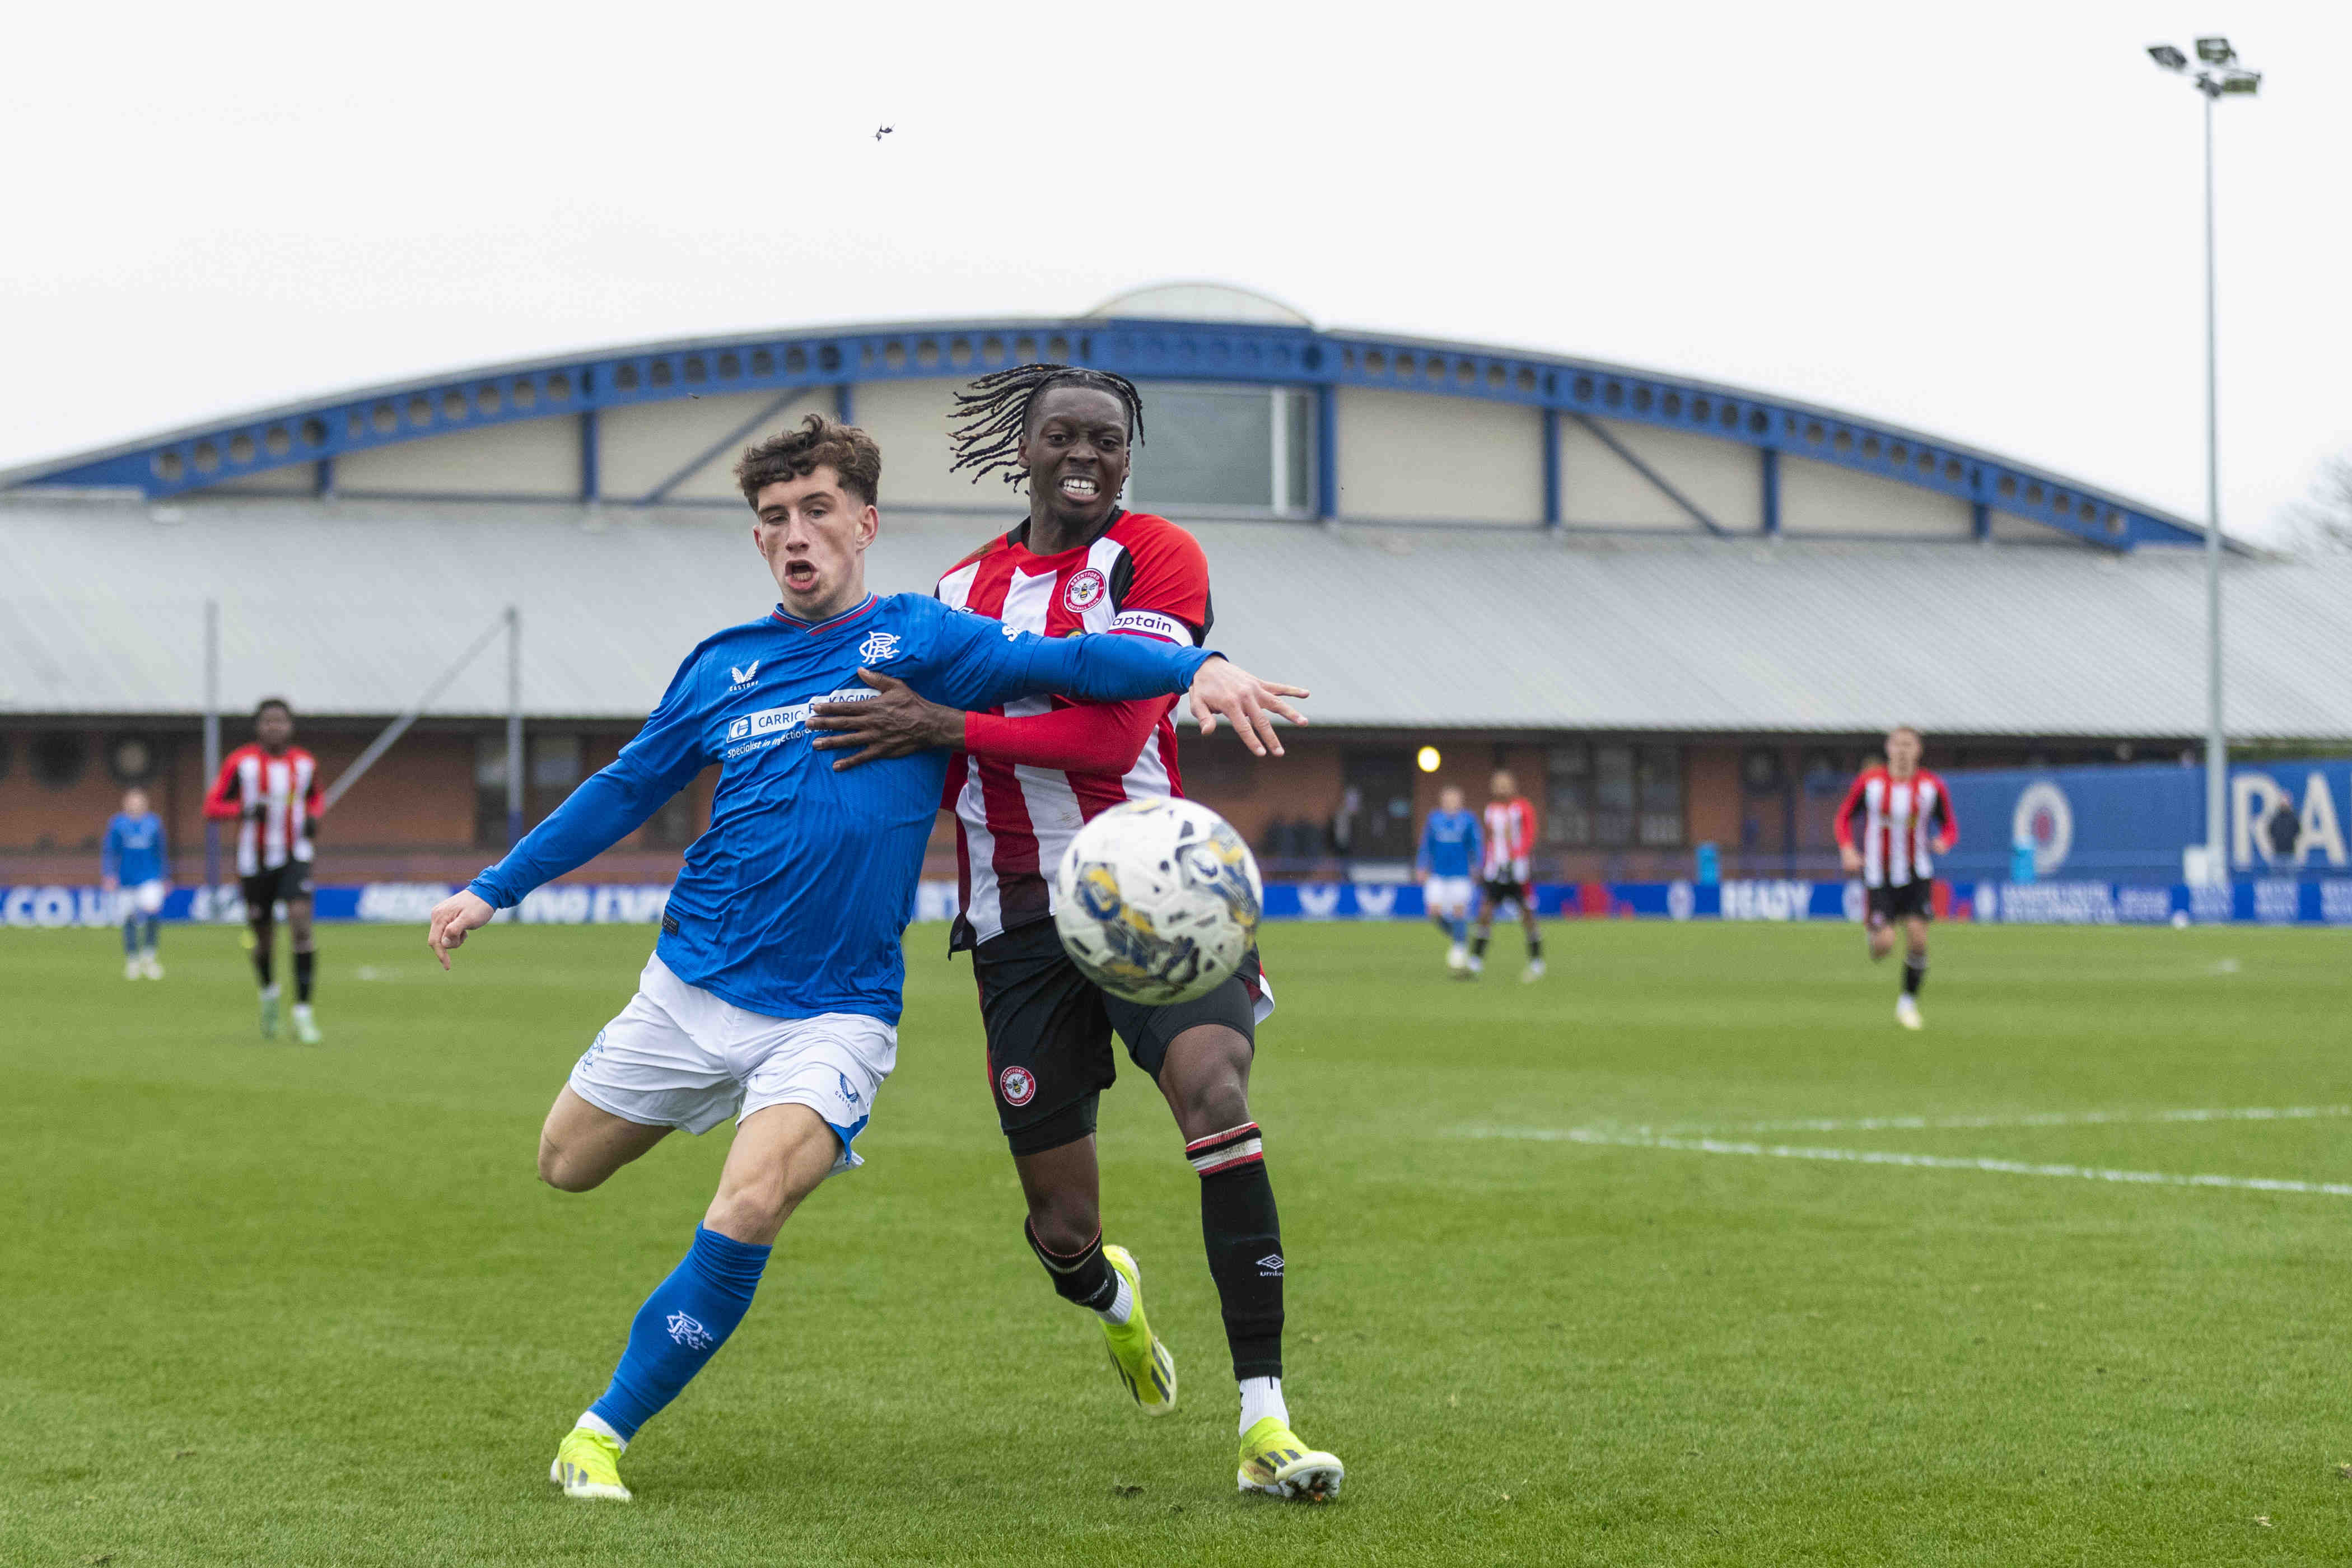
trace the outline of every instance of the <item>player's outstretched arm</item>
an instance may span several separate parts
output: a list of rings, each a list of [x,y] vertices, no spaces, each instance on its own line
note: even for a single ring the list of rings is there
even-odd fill
[[[825,733],[811,743],[815,750],[851,753],[833,762],[835,772],[866,762],[936,749],[962,749],[976,757],[1070,772],[1122,774],[1133,767],[1168,701],[1165,698],[1059,707],[1045,714],[1009,716],[967,711],[924,700],[904,682],[868,668],[859,678],[877,694],[867,700],[815,704],[809,727]]]
[[[461,889],[435,908],[431,914],[428,942],[446,972],[450,968],[448,952],[463,944],[467,932],[488,922],[496,913],[490,903],[467,889]]]
[[[1218,655],[1200,669],[1190,689],[1190,706],[1204,737],[1213,733],[1219,717],[1226,719],[1254,755],[1285,754],[1273,719],[1277,715],[1301,726],[1308,721],[1285,698],[1309,696],[1306,689],[1261,679]]]

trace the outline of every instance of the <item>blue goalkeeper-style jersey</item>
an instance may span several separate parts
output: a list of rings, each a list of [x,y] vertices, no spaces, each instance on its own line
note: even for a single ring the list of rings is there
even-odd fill
[[[1418,866],[1431,876],[1444,878],[1467,878],[1480,859],[1482,837],[1477,817],[1466,809],[1454,812],[1433,811],[1426,820],[1418,855]]]
[[[583,864],[635,829],[711,762],[720,765],[709,828],[690,847],[667,903],[656,952],[678,977],[746,1010],[779,1019],[851,1012],[895,1023],[901,1010],[903,931],[908,921],[950,753],[938,750],[833,770],[843,752],[813,751],[807,721],[813,703],[874,696],[856,676],[862,668],[898,677],[928,700],[979,711],[1022,696],[1062,693],[1094,701],[1129,700],[1185,690],[1210,651],[1117,634],[1046,639],[912,594],[878,597],[814,626],[777,612],[709,637],[688,657],[639,735],[497,864],[476,878],[469,889],[496,907],[513,907],[532,889]]]
[[[134,887],[163,878],[168,853],[164,826],[159,815],[152,812],[137,816],[118,813],[110,818],[101,847],[101,875],[116,879],[124,887]]]

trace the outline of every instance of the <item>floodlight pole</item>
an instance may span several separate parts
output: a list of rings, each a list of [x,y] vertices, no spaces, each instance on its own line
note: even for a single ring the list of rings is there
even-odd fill
[[[2209,709],[2206,754],[2207,880],[2217,883],[2228,882],[2227,806],[2228,763],[2224,712],[2221,632],[2221,535],[2218,478],[2218,352],[2213,133],[2213,110],[2220,88],[2200,81],[2204,120],[2204,174],[2208,524],[2206,537]]]
[[[208,597],[204,605],[204,714],[203,718],[204,789],[208,793],[221,767],[220,664],[219,602]],[[205,885],[207,900],[219,883],[220,837],[218,824],[207,817],[205,826]]]
[[[521,839],[524,811],[524,757],[519,607],[510,605],[505,611],[508,648],[508,710],[506,730],[507,752],[507,846],[510,849]]]

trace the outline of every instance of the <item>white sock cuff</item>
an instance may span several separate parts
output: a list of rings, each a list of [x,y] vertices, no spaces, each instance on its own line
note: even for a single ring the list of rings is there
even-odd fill
[[[1239,1388],[1241,1405],[1239,1429],[1244,1436],[1260,1420],[1272,1415],[1286,1426],[1288,1423],[1287,1412],[1281,1390],[1280,1377],[1254,1377],[1240,1380]]]
[[[1125,1277],[1113,1272],[1118,1281],[1117,1294],[1108,1307],[1097,1310],[1097,1315],[1107,1322],[1116,1326],[1123,1326],[1131,1319],[1134,1306],[1134,1295],[1132,1288]]]
[[[625,1449],[628,1445],[628,1439],[625,1438],[607,1422],[590,1409],[580,1415],[575,1425],[607,1436]]]

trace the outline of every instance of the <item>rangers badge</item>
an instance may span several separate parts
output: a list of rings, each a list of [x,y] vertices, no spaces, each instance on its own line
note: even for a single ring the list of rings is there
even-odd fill
[[[1029,1069],[1015,1064],[1003,1068],[998,1079],[999,1093],[1005,1103],[1013,1107],[1024,1106],[1034,1098],[1037,1083]]]
[[[1077,571],[1066,582],[1063,595],[1065,606],[1073,613],[1081,613],[1102,598],[1107,591],[1107,584],[1101,572],[1090,566]]]

